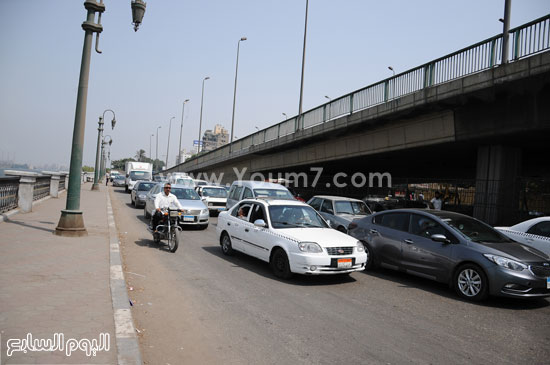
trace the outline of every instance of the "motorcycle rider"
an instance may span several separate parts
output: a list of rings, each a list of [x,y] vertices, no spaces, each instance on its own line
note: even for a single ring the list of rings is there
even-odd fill
[[[161,209],[165,209],[170,208],[172,209],[176,208],[183,211],[183,207],[175,195],[171,193],[171,184],[167,182],[164,185],[164,191],[158,194],[157,195],[154,203],[155,207],[155,211],[153,215],[151,221],[152,225],[151,227],[154,231],[162,217]]]

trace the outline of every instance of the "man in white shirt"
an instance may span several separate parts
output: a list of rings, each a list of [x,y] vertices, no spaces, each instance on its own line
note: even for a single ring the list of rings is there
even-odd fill
[[[155,211],[152,217],[152,228],[155,229],[159,222],[162,217],[161,209],[168,209],[166,208],[183,210],[183,207],[175,195],[171,193],[171,184],[167,182],[164,186],[164,191],[157,194],[154,204],[155,206]]]
[[[442,209],[442,205],[443,203],[440,197],[440,193],[439,192],[435,192],[435,196],[430,202],[434,210],[440,210]]]

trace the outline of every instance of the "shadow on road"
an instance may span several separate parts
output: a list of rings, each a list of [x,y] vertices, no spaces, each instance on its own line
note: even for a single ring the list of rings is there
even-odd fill
[[[465,300],[459,297],[449,285],[418,277],[401,272],[383,268],[379,268],[372,271],[365,271],[363,274],[396,283],[401,288],[414,288],[426,291],[440,296],[470,304],[494,308],[517,310],[528,310],[542,308],[550,306],[548,300],[542,298],[524,299],[517,298],[491,297],[484,301],[480,302],[473,302]]]
[[[295,274],[290,280],[283,280],[278,278],[271,272],[269,264],[263,261],[247,255],[237,252],[232,256],[227,256],[222,253],[220,246],[205,246],[200,247],[205,251],[230,263],[235,267],[239,267],[269,279],[286,283],[291,285],[304,286],[334,285],[348,283],[357,281],[352,276],[346,275],[317,275],[313,276],[299,275]]]
[[[155,243],[152,238],[150,239],[138,239],[140,240],[133,242],[137,245],[141,247],[145,247],[158,250],[163,251],[170,253],[167,245],[166,245],[162,242],[158,244]]]

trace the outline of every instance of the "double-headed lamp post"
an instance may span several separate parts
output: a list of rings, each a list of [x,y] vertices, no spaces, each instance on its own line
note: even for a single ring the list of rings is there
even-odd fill
[[[98,2],[95,0],[84,0],[84,6],[87,12],[87,17],[82,26],[85,33],[80,72],[74,123],[71,156],[69,179],[69,185],[67,191],[66,209],[62,210],[59,222],[54,233],[61,236],[83,236],[88,234],[84,224],[83,215],[80,209],[80,198],[82,163],[84,139],[86,109],[91,53],[91,49],[93,34],[96,33],[96,52],[101,53],[98,47],[99,34],[103,31],[101,23],[101,15],[105,10],[105,6],[102,1]],[[145,11],[146,5],[143,0],[133,0],[131,4],[134,27],[136,31],[141,23]],[[97,24],[95,21],[95,13],[99,13]]]
[[[99,190],[100,170],[99,166],[100,164],[100,148],[101,148],[100,144],[103,136],[103,132],[104,128],[103,129],[105,113],[109,111],[113,114],[113,118],[111,122],[112,129],[114,129],[116,122],[115,112],[110,109],[106,109],[101,117],[99,117],[98,128],[98,137],[96,153],[96,158],[94,172],[94,181],[91,190]]]
[[[208,76],[204,78],[202,82],[202,88],[201,101],[200,118],[199,129],[198,142],[197,153],[201,152],[200,151],[201,142],[202,122],[203,107],[204,89],[204,85],[205,81],[211,79]]]
[[[168,141],[167,146],[166,163],[166,168],[168,168],[168,164],[169,148],[170,139],[171,127],[171,123],[174,118],[175,120],[175,117],[173,117],[170,119],[169,126]]]
[[[105,151],[105,145],[107,145],[111,146],[113,141],[110,135],[106,135],[103,139],[101,143],[101,155],[100,176],[100,182],[105,176],[105,171],[106,163],[105,158],[106,160]],[[107,137],[109,138],[107,141]]]
[[[237,50],[236,65],[235,77],[234,88],[234,98],[233,103],[232,120],[231,131],[230,146],[229,153],[233,152],[232,151],[232,148],[234,132],[234,122],[235,114],[236,98],[237,84],[238,68],[239,58],[240,42],[245,41],[248,39],[246,37],[242,37],[238,42]]]

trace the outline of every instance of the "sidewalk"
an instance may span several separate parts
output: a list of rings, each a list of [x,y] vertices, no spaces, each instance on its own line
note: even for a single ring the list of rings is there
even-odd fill
[[[91,191],[90,183],[82,185],[81,204],[88,236],[76,238],[60,237],[53,234],[66,200],[66,194],[62,194],[58,199],[49,199],[33,207],[33,212],[13,215],[0,225],[0,331],[1,341],[0,364],[42,363],[99,364],[115,364],[121,360],[117,358],[117,334],[120,326],[115,327],[113,304],[111,290],[113,276],[111,266],[113,258],[112,251],[118,255],[118,244],[112,215],[108,215],[108,188],[102,185],[100,191]],[[30,334],[33,339],[54,339],[56,333],[62,334],[65,344],[64,351],[59,351],[54,344],[55,351],[14,351],[11,357],[7,356],[7,340],[12,339],[25,339]],[[68,357],[69,339],[97,340],[100,346],[106,337],[108,333],[108,350],[97,351],[95,356],[87,356],[84,351],[77,349]],[[111,220],[111,237],[108,229]]]

